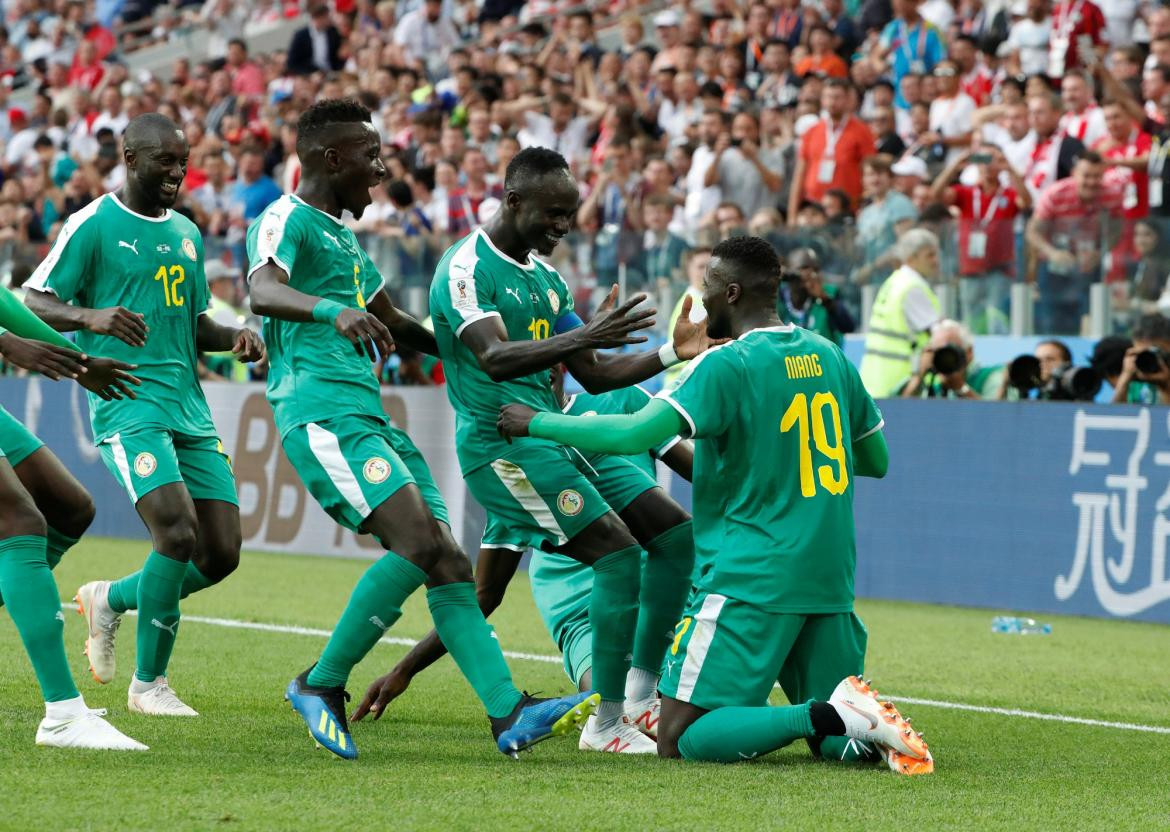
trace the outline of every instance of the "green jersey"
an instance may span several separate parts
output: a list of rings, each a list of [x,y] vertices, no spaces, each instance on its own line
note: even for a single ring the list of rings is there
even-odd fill
[[[443,363],[449,397],[456,414],[456,448],[464,474],[502,457],[510,445],[497,433],[496,422],[501,404],[521,403],[540,411],[559,412],[560,408],[552,389],[548,370],[504,382],[493,381],[459,337],[468,325],[492,316],[500,318],[510,341],[543,340],[574,319],[572,295],[557,270],[530,254],[526,265],[515,261],[496,248],[481,228],[449,247],[437,266],[429,297],[434,332]],[[524,438],[514,440],[514,444],[548,444],[543,440]]]
[[[835,345],[818,335],[792,325],[752,330],[731,343],[709,350],[690,364],[675,389],[658,394],[682,415],[696,441],[693,502],[696,560],[706,565],[696,585],[703,591],[725,595],[776,613],[823,613],[851,611],[856,554],[852,501],[852,444],[882,427],[882,416],[862,385],[858,372]]]
[[[156,219],[132,212],[113,194],[104,194],[67,219],[51,251],[29,279],[28,288],[55,294],[60,300],[91,308],[122,306],[145,317],[148,333],[144,347],[132,347],[115,337],[80,331],[75,342],[82,351],[138,365],[133,373],[144,382],[135,391],[138,398],[106,401],[89,392],[92,427],[96,443],[136,425],[159,425],[188,436],[216,436],[215,428],[197,374],[196,328],[198,317],[208,309],[210,294],[204,272],[203,244],[199,230],[190,220],[171,210]]]
[[[651,395],[638,385],[598,394],[580,393],[570,396],[563,409],[564,414],[575,416],[634,414],[641,410],[651,399]],[[668,439],[646,453],[623,457],[646,472],[652,479],[657,479],[655,460],[660,458],[680,441],[681,437],[676,436]],[[586,454],[586,460],[592,464],[604,454]]]
[[[275,423],[282,438],[296,427],[344,416],[363,415],[385,420],[379,386],[368,357],[357,353],[352,343],[330,323],[298,322],[265,318],[262,325],[270,364],[267,382],[267,397],[274,411]],[[385,282],[349,228],[338,219],[311,206],[294,195],[286,195],[272,203],[250,227],[246,236],[250,275],[270,261],[289,274],[288,286],[301,292],[337,302],[351,308],[365,308],[366,300],[383,289]]]

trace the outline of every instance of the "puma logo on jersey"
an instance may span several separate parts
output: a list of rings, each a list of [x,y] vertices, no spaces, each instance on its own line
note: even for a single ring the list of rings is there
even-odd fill
[[[137,247],[137,239],[135,239],[133,243],[128,243],[124,241],[120,240],[118,241],[119,247],[124,247],[129,249],[133,251],[138,256]]]
[[[151,623],[152,625],[169,633],[175,638],[177,635],[177,628],[178,624],[177,620],[173,625],[167,625],[156,618],[152,618]]]
[[[518,304],[523,304],[519,292],[515,288],[506,287],[505,289],[506,293],[512,295],[515,299]]]
[[[327,238],[332,241],[334,245],[340,248],[340,243],[339,239],[328,231],[322,230],[322,234]]]

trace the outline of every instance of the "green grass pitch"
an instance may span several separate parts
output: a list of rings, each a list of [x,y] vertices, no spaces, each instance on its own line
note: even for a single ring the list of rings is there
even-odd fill
[[[1170,735],[918,705],[902,706],[930,740],[938,770],[932,777],[901,778],[886,769],[814,762],[802,743],[749,763],[727,766],[583,753],[571,739],[551,739],[514,763],[496,751],[480,706],[448,658],[423,675],[379,722],[354,726],[361,757],[349,764],[316,749],[281,696],[287,681],[312,661],[324,644],[320,636],[236,629],[191,621],[183,624],[170,675],[181,697],[203,714],[196,720],[155,720],[126,714],[126,689],[133,662],[134,618],[120,630],[118,679],[103,688],[91,679],[81,650],[85,633],[79,615],[67,614],[67,643],[76,676],[90,706],[108,708],[112,722],[152,748],[140,755],[35,748],[32,740],[43,706],[11,621],[0,613],[0,819],[3,830],[274,829],[608,830],[1159,829],[1170,827]],[[1050,637],[999,636],[988,632],[992,611],[864,601],[857,606],[871,633],[867,674],[888,694],[1157,726],[1170,726],[1165,663],[1170,653],[1170,627],[1055,617]],[[365,563],[357,561],[247,553],[240,569],[226,583],[184,601],[185,615],[330,629]],[[65,599],[86,579],[117,577],[140,565],[148,548],[141,542],[89,539],[70,553],[55,574]],[[522,575],[493,621],[506,650],[552,655],[554,648],[540,623]],[[517,684],[532,691],[567,692],[570,687],[558,663],[511,659]],[[371,679],[390,667],[406,648],[381,643],[357,669],[350,683],[356,704]],[[431,626],[420,592],[390,635],[418,637]]]

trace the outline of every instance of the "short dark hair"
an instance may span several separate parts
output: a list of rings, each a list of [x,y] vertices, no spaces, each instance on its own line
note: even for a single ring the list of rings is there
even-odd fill
[[[1104,377],[1119,376],[1122,370],[1126,352],[1133,346],[1133,341],[1129,337],[1113,335],[1104,337],[1095,344],[1089,360],[1089,365]]]
[[[519,190],[549,174],[560,172],[569,173],[569,164],[561,154],[551,149],[536,146],[522,149],[510,161],[505,172],[505,189],[510,190]]]
[[[410,206],[413,202],[413,196],[409,185],[405,182],[401,180],[394,180],[389,183],[387,187],[387,193],[392,203],[396,206],[401,208]]]
[[[1085,161],[1095,165],[1103,164],[1104,160],[1099,152],[1092,150],[1084,150],[1076,156],[1076,162]]]
[[[825,88],[834,88],[841,89],[847,92],[853,89],[853,85],[847,80],[843,78],[831,77],[825,80],[824,85]]]
[[[246,54],[248,50],[247,44],[245,40],[241,38],[233,38],[228,41],[228,46],[238,46],[243,49]]]
[[[1151,313],[1141,317],[1133,327],[1132,336],[1134,340],[1149,340],[1170,341],[1170,318],[1157,313]]]
[[[1038,343],[1037,347],[1045,345],[1049,345],[1057,348],[1061,355],[1064,362],[1068,364],[1072,364],[1072,352],[1066,343],[1058,339],[1046,339]]]
[[[299,146],[303,142],[319,141],[322,133],[336,124],[349,124],[372,123],[370,110],[354,98],[326,99],[315,103],[302,112],[297,122],[297,140]]]
[[[715,246],[712,252],[712,256],[734,265],[736,282],[741,283],[745,289],[762,294],[770,294],[774,298],[778,290],[782,268],[779,258],[773,246],[763,238],[752,236],[735,236],[722,241]]]

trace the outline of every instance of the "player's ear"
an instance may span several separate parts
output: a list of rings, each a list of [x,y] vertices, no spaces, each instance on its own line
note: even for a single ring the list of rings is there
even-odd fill
[[[741,285],[733,282],[728,284],[725,291],[725,296],[728,304],[733,304],[742,296],[743,292]]]
[[[322,152],[322,157],[325,163],[327,169],[331,172],[336,172],[340,166],[340,154],[336,147],[325,147]]]

